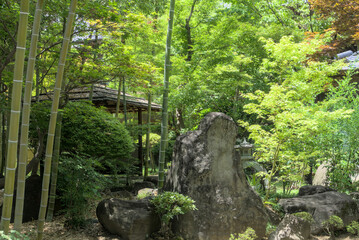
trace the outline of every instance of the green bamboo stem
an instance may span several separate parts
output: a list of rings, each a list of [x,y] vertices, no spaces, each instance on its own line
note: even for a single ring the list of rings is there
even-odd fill
[[[171,51],[172,29],[174,20],[174,16],[175,0],[171,0],[170,4],[170,8],[168,24],[167,38],[166,45],[165,63],[164,68],[164,83],[163,98],[162,111],[161,134],[160,150],[159,159],[159,167],[158,184],[158,188],[161,189],[164,183],[164,176],[165,154],[166,148],[168,140],[168,103],[169,81],[171,67],[170,56]]]
[[[123,76],[123,99],[124,119],[125,125],[127,128],[127,109],[126,96],[125,81],[125,77]]]
[[[56,78],[50,119],[48,133],[46,149],[43,179],[42,186],[42,191],[40,208],[38,222],[38,232],[37,239],[41,240],[43,236],[44,225],[45,219],[48,200],[50,178],[51,166],[53,150],[54,142],[55,131],[57,118],[57,114],[60,96],[62,82],[63,80],[64,70],[66,59],[67,54],[69,49],[70,39],[71,34],[73,27],[72,27],[75,17],[75,12],[77,4],[77,0],[72,0],[70,6],[69,14],[67,19],[63,41],[60,56]]]
[[[33,79],[34,73],[36,52],[41,19],[42,11],[44,4],[44,0],[38,0],[36,7],[32,33],[30,49],[27,67],[24,100],[23,99],[22,118],[21,132],[20,143],[20,149],[18,171],[16,202],[15,212],[14,227],[15,230],[20,231],[22,226],[23,212],[25,187],[26,169],[28,150],[28,136],[29,130],[30,110],[32,91]]]
[[[51,182],[50,194],[49,199],[49,205],[48,207],[46,221],[50,222],[53,218],[56,196],[57,181],[58,171],[58,167],[60,152],[61,135],[62,121],[62,115],[61,111],[58,115],[57,120],[57,124],[55,132],[55,136],[54,149],[52,165]]]
[[[3,150],[3,137],[2,139],[3,133],[3,114],[4,113],[0,112],[0,177],[4,176],[3,175],[2,168],[3,170],[3,153],[4,155]]]
[[[26,47],[27,28],[29,11],[29,0],[21,0],[20,9],[20,17],[17,35],[17,45],[16,49],[14,73],[12,94],[11,107],[10,122],[6,168],[5,185],[2,216],[1,221],[2,230],[8,235],[12,208],[14,187],[15,173],[17,159],[18,137],[21,105],[22,85],[23,79],[24,59]]]

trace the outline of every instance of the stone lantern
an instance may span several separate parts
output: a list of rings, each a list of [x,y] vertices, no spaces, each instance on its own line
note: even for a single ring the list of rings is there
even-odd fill
[[[238,145],[235,146],[236,149],[239,150],[241,158],[241,160],[246,161],[255,159],[253,157],[252,150],[253,152],[253,144],[248,143],[245,138],[244,138],[243,142]]]

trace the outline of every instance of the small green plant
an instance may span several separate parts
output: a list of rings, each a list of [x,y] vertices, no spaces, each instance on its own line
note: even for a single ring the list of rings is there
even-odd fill
[[[332,239],[334,239],[335,235],[335,231],[344,228],[344,224],[342,219],[338,216],[334,215],[333,214],[330,218],[322,223],[323,226]]]
[[[273,232],[277,230],[276,229],[277,227],[269,222],[268,221],[266,228],[266,235],[270,236],[269,235]]]
[[[59,166],[59,172],[58,187],[60,194],[60,201],[64,207],[63,211],[67,219],[66,224],[69,227],[76,229],[85,226],[86,222],[86,218],[89,212],[88,209],[91,201],[100,198],[100,190],[104,187],[107,180],[103,175],[96,172],[94,167],[98,161],[97,159],[75,154],[62,154]]]
[[[309,223],[313,223],[314,221],[313,217],[310,213],[306,212],[296,212],[298,213],[294,213],[293,215],[300,218],[305,221]]]
[[[348,232],[354,235],[355,235],[359,236],[359,223],[356,221],[352,221],[346,228]]]
[[[19,231],[11,230],[7,236],[3,231],[0,231],[0,239],[3,240],[30,240],[30,238],[25,235],[18,232]]]
[[[244,233],[238,234],[240,233],[231,234],[230,239],[228,240],[253,240],[257,239],[257,237],[254,229],[250,228],[249,226]]]
[[[163,192],[163,193],[155,197],[151,200],[151,203],[154,204],[155,210],[159,215],[161,219],[162,226],[161,231],[163,232],[170,231],[171,221],[175,216],[183,214],[193,210],[197,210],[195,205],[195,201],[190,198],[179,193],[173,192]]]

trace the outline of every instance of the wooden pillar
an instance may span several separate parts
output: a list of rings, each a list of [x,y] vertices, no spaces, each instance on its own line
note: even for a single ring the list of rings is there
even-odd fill
[[[140,176],[142,176],[143,162],[144,161],[143,157],[143,153],[142,136],[142,109],[140,108],[138,108],[138,124],[140,127],[138,137],[139,137],[138,156],[139,161],[139,165],[140,171],[139,169]]]

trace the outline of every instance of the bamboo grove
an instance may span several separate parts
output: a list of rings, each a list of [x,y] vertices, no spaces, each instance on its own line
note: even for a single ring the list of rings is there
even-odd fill
[[[344,188],[349,185],[340,177],[356,170],[359,148],[356,137],[359,133],[358,99],[353,99],[357,92],[349,80],[358,73],[343,70],[347,64],[337,60],[337,53],[348,50],[357,53],[359,34],[357,25],[359,0],[345,0],[333,5],[331,0],[238,0],[176,0],[104,0],[14,1],[0,1],[0,188],[5,187],[1,221],[1,230],[8,235],[10,223],[14,218],[14,229],[20,232],[22,228],[26,179],[39,173],[42,183],[40,208],[38,218],[37,240],[44,238],[44,223],[54,218],[56,193],[61,187],[61,171],[67,160],[90,159],[92,169],[99,170],[91,176],[104,177],[100,172],[109,170],[114,175],[124,177],[129,184],[129,175],[141,172],[145,180],[152,173],[158,177],[158,189],[164,188],[166,166],[170,165],[172,150],[177,136],[196,129],[204,115],[210,112],[223,112],[233,118],[240,126],[238,135],[256,144],[256,159],[267,167],[268,173],[263,176],[270,186],[275,178],[287,184],[283,189],[300,180],[319,163],[326,160],[332,164],[332,183]],[[110,113],[97,112],[94,102],[97,87],[109,88],[116,99]],[[69,99],[70,92],[83,87],[89,89],[85,107]],[[141,98],[146,104],[141,107],[141,115],[130,105],[134,98]],[[113,141],[127,139],[126,151],[115,145]],[[135,161],[132,155],[135,147],[145,149]],[[28,156],[29,148],[35,154],[29,162]],[[142,123],[142,111],[147,113]],[[271,192],[267,190],[265,198],[269,198]],[[342,142],[348,143],[343,151]],[[77,179],[75,184],[81,184],[81,179]],[[86,168],[78,162],[78,168]],[[101,121],[94,121],[97,116]]]

